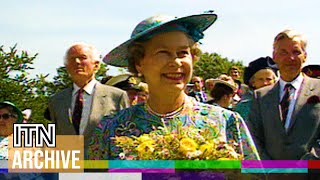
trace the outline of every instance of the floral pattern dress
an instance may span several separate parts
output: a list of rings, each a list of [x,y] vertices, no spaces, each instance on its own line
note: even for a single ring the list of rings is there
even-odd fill
[[[6,137],[0,136],[0,160],[8,160],[8,137]]]
[[[181,121],[184,127],[192,125],[198,128],[204,127],[208,123],[216,123],[221,137],[225,139],[225,141],[233,141],[239,144],[239,153],[243,154],[245,159],[260,160],[259,156],[249,131],[243,119],[236,113],[223,108],[198,102],[193,98],[187,96],[182,111],[175,118],[169,119],[162,119],[155,115],[149,112],[147,106],[143,103],[131,107],[123,110],[114,115],[105,117],[101,120],[96,129],[91,140],[87,154],[89,159],[94,160],[109,160],[120,159],[119,156],[121,149],[117,147],[111,137],[120,136],[139,136],[143,134],[148,133],[153,130],[153,127],[157,127],[165,125],[169,127],[173,128],[177,125],[177,121]]]

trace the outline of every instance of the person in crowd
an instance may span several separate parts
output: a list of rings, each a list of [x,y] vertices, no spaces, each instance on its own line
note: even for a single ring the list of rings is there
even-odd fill
[[[143,82],[140,82],[138,85],[137,101],[137,105],[139,103],[146,102],[148,98],[149,95],[148,84]]]
[[[308,65],[302,68],[302,72],[306,74],[308,76],[314,78],[320,79],[320,65]]]
[[[280,73],[280,78],[278,82],[273,85],[267,86],[254,92],[254,99],[248,120],[250,132],[252,133],[262,159],[281,160],[318,159],[319,155],[317,150],[319,149],[320,121],[320,80],[311,78],[301,73],[302,66],[305,62],[307,57],[306,47],[307,45],[306,41],[302,35],[293,30],[284,30],[275,37],[273,47],[273,60],[278,66]]]
[[[147,84],[140,81],[138,80],[140,79],[135,77],[131,74],[122,74],[113,77],[105,83],[108,85],[113,86],[123,90],[127,92],[128,98],[129,96],[130,105],[136,105],[136,104],[141,102],[145,102],[148,95],[148,88]]]
[[[7,160],[8,158],[8,137],[12,135],[13,133],[13,124],[16,123],[22,123],[23,119],[23,115],[20,109],[18,109],[13,103],[6,101],[2,101],[4,102],[0,102],[0,150],[0,160],[4,159]]]
[[[238,95],[234,97],[237,98],[239,97],[238,102],[241,98],[243,94],[244,95],[248,90],[249,89],[247,85],[246,84],[242,84],[242,82],[240,80],[241,75],[241,71],[239,67],[237,66],[232,66],[228,71],[227,75],[232,77],[232,78],[237,85],[237,91],[236,94]]]
[[[235,66],[233,66],[229,68],[227,75],[230,76],[237,85],[237,93],[240,97],[242,94],[241,90],[241,86],[242,84],[240,80],[239,80],[241,76],[241,72],[239,67]]]
[[[232,78],[231,78],[227,80],[225,78],[224,80],[218,79],[214,79],[214,87],[211,92],[211,97],[213,97],[213,99],[207,103],[211,104],[222,107],[227,109],[231,109],[233,98],[237,89],[236,85]]]
[[[230,111],[220,107],[204,104],[186,95],[184,91],[191,78],[193,71],[193,63],[197,61],[201,52],[198,46],[198,41],[203,38],[203,32],[216,21],[217,16],[212,13],[205,13],[179,18],[163,15],[153,16],[139,23],[133,31],[131,38],[127,41],[113,50],[105,56],[104,61],[108,64],[121,67],[128,66],[130,72],[144,79],[149,88],[149,96],[146,103],[139,104],[123,110],[116,115],[104,117],[96,129],[91,142],[88,154],[90,159],[119,159],[120,148],[116,146],[112,138],[116,136],[139,136],[145,133],[149,133],[154,127],[175,127],[179,122],[183,122],[183,126],[194,126],[198,128],[204,127],[206,123],[214,122],[218,124],[220,135],[229,142],[229,140],[239,143],[239,147],[236,151],[244,155],[245,159],[259,159],[254,143],[243,119],[236,114]]]
[[[205,82],[205,88],[206,92],[207,102],[211,100],[212,100],[211,93],[211,92],[214,87],[214,79],[212,78],[208,78],[210,79],[206,79]]]
[[[8,160],[9,156],[9,138],[12,138],[13,134],[13,124],[16,123],[22,123],[24,119],[23,113],[21,111],[16,105],[8,101],[4,101],[0,102],[0,160]],[[58,174],[50,173],[7,173],[1,174],[0,172],[0,179],[18,179],[16,180],[23,179],[58,179]]]
[[[197,101],[201,102],[205,102],[207,101],[207,97],[206,94],[203,89],[204,87],[204,83],[203,78],[198,76],[193,76],[191,80],[191,84],[193,84],[193,86],[191,90],[188,95],[195,98]]]
[[[241,76],[239,67],[235,66],[231,66],[233,67],[230,67],[228,71],[228,75],[232,77],[233,80],[237,83],[241,82],[240,83],[242,82],[240,81],[239,80],[239,79]]]
[[[253,99],[253,91],[261,88],[265,86],[271,85],[275,83],[277,79],[276,73],[276,69],[274,69],[271,67],[266,63],[269,59],[271,57],[261,57],[251,62],[248,67],[245,68],[244,73],[244,82],[250,89],[247,93],[243,95],[241,100],[236,106],[234,109],[236,111],[246,120],[248,119],[248,115],[249,115]]]
[[[86,148],[88,145],[94,129],[103,116],[115,113],[122,109],[129,107],[129,101],[126,92],[114,87],[101,84],[95,79],[95,75],[100,66],[100,55],[94,46],[82,42],[72,45],[67,51],[65,57],[65,65],[73,83],[73,87],[68,88],[61,91],[52,96],[49,101],[48,110],[50,115],[50,119],[56,124],[56,133],[59,135],[84,135],[84,147]]]
[[[216,79],[228,82],[232,85],[232,88],[236,88],[234,91],[231,103],[229,107],[227,108],[232,109],[241,99],[241,98],[238,94],[239,90],[238,87],[239,88],[238,84],[235,82],[234,81],[232,77],[226,74],[222,74]]]

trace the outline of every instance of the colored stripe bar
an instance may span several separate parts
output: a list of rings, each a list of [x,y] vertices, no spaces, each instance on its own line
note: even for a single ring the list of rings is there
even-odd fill
[[[320,169],[320,160],[309,160],[308,163],[308,168],[311,169]]]
[[[242,168],[308,168],[308,161],[304,160],[264,160],[260,161],[256,160],[243,160],[242,163]]]
[[[167,160],[113,160],[109,161],[109,168],[126,168],[130,169],[139,168],[151,168],[158,169],[162,168],[169,169],[174,169],[175,167],[175,161]]]
[[[108,160],[85,160],[84,163],[84,169],[108,169]]]
[[[183,172],[169,173],[171,174],[165,173],[152,173],[154,174],[146,173],[142,173],[142,180],[152,180],[159,179],[163,180],[168,179],[190,179],[208,179],[221,180],[225,180],[225,174],[223,173],[206,171],[202,171],[200,172]]]
[[[8,173],[8,169],[0,168],[0,173]]]
[[[108,172],[111,173],[175,173],[175,169],[171,169],[157,168],[132,168],[134,169],[126,168],[111,168],[113,169],[108,169]]]
[[[241,173],[308,173],[308,169],[306,168],[243,168],[242,170],[241,168]]]
[[[241,161],[235,160],[176,160],[175,163],[175,168],[178,169],[240,169],[241,167]]]

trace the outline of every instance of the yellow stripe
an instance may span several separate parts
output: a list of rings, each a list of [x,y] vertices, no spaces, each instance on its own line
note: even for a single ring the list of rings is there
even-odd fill
[[[107,169],[108,167],[108,160],[85,160],[84,163],[84,168],[87,169]]]

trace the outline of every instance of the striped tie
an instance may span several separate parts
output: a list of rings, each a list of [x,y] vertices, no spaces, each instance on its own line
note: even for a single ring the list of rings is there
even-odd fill
[[[290,93],[291,89],[294,88],[291,84],[289,84],[289,83],[285,85],[284,89],[285,93],[283,97],[281,102],[280,103],[281,109],[281,113],[283,126],[285,126],[286,121],[289,107],[290,103],[291,99],[292,101],[293,96],[294,95]]]
[[[79,128],[81,120],[83,105],[83,89],[79,89],[78,92],[75,103],[72,119],[73,123],[73,125],[78,136],[79,134]]]

